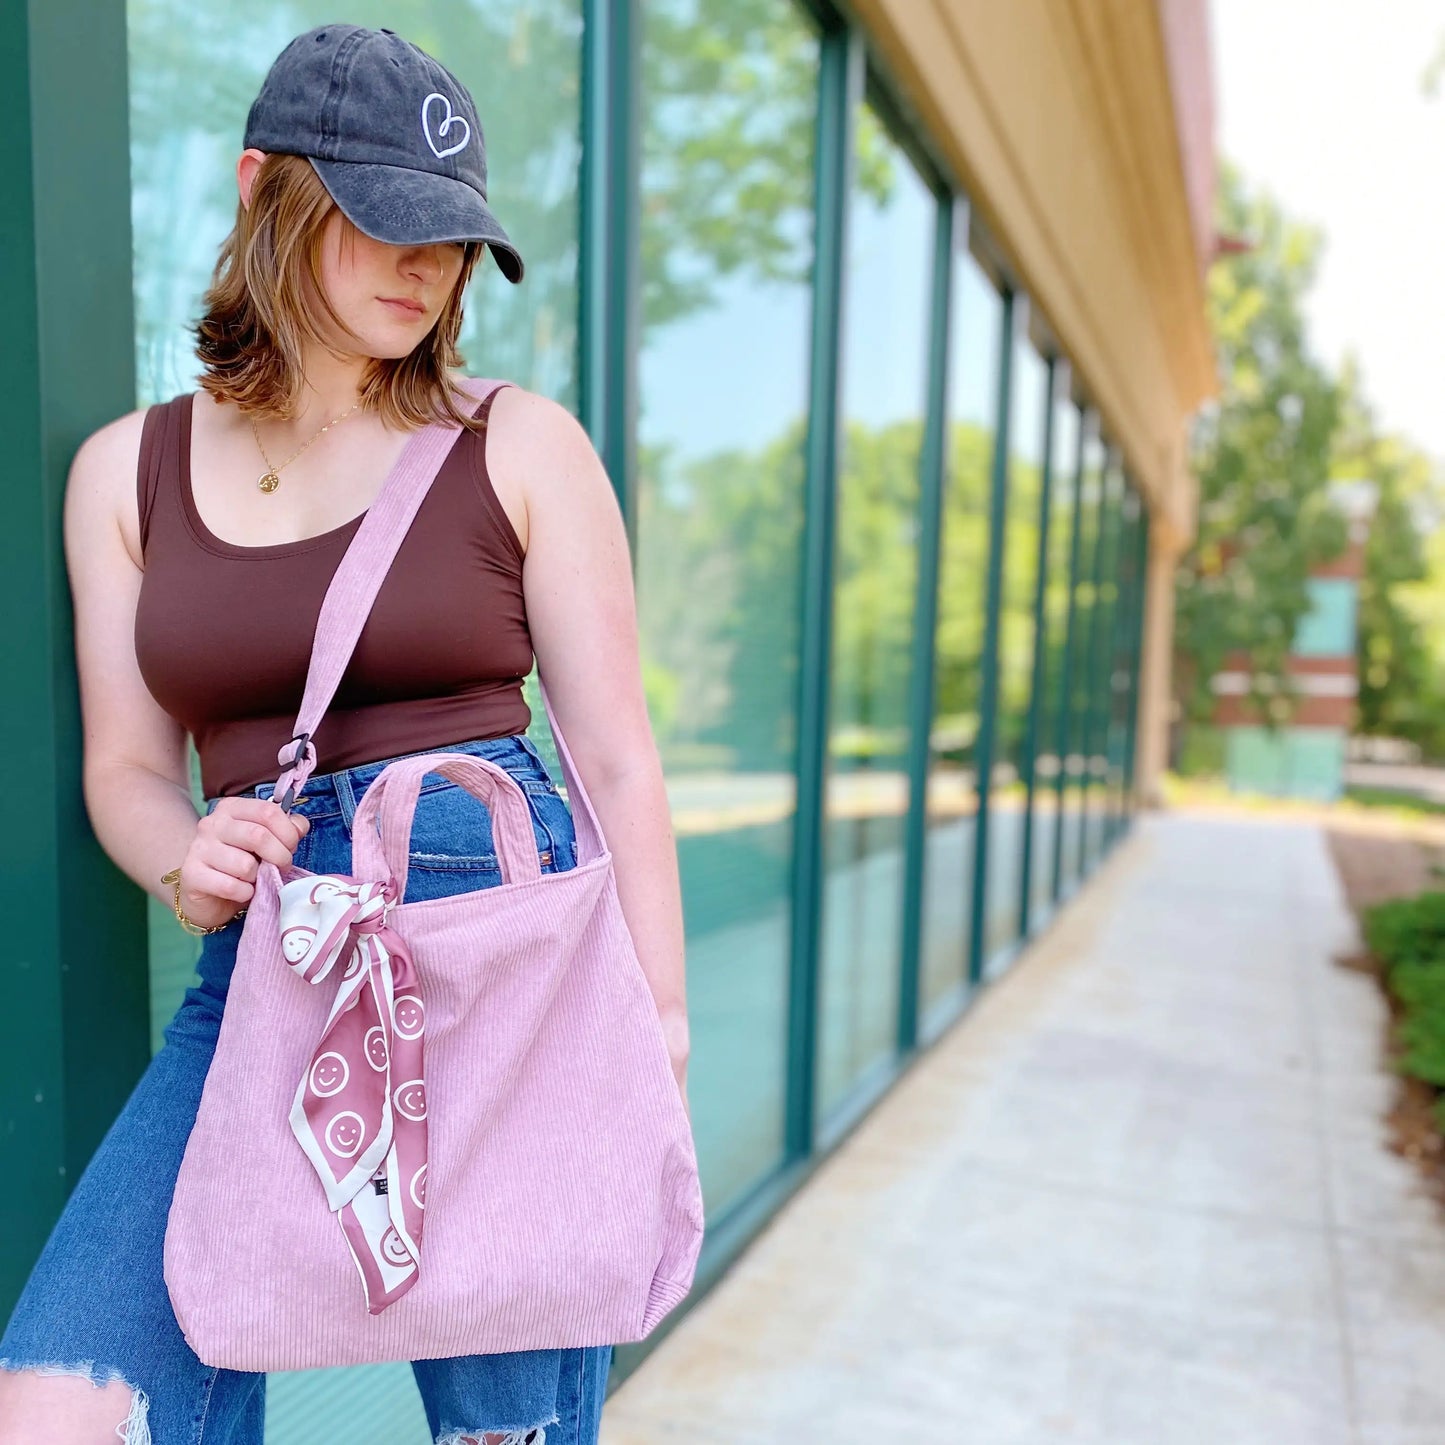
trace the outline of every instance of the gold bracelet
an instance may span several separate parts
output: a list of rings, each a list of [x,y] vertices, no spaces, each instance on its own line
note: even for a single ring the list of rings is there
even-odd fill
[[[195,936],[201,936],[220,931],[246,913],[247,909],[243,907],[225,923],[209,927],[200,926],[188,918],[183,912],[180,901],[180,880],[181,870],[178,866],[161,877],[161,883],[168,885],[174,884],[174,901],[173,906],[176,917],[185,931]]]

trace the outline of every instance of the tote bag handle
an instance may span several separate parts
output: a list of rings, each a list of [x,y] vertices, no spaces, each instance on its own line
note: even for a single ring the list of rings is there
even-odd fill
[[[405,894],[411,829],[423,775],[433,771],[451,779],[490,810],[493,844],[505,883],[533,880],[542,876],[529,808],[520,787],[504,769],[485,759],[467,754],[442,752],[403,759],[389,765],[363,795],[353,822],[353,870],[359,878],[394,878],[398,900]]]

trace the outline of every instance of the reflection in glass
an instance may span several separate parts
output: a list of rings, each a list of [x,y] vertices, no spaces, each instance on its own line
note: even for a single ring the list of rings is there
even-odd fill
[[[1062,758],[1067,752],[1067,711],[1065,707],[1065,653],[1069,643],[1069,597],[1075,522],[1075,496],[1080,414],[1061,386],[1052,404],[1054,417],[1043,623],[1041,692],[1037,713],[1034,797],[1031,852],[1031,921],[1035,927],[1045,919],[1052,905],[1055,858],[1064,789]]]
[[[998,664],[999,675],[985,881],[984,959],[992,959],[1018,939],[1021,913],[1023,832],[1025,784],[1020,775],[1032,688],[1042,469],[1047,372],[1041,357],[1021,327],[1014,340],[1007,488],[1005,503]]]
[[[932,241],[936,206],[933,194],[869,108],[858,114],[858,150],[872,162],[855,185],[849,224],[844,382],[844,432],[835,547],[829,740],[825,803],[823,928],[820,954],[819,1111],[826,1116],[871,1067],[892,1059],[896,1040],[904,873],[904,826],[908,803],[909,681],[918,559],[919,466],[925,405]]]
[[[960,992],[966,980],[972,881],[972,847],[977,796],[974,771],[988,539],[989,474],[992,461],[1003,308],[1001,298],[971,255],[962,249],[955,258],[946,473],[944,491],[935,662],[935,708],[930,735],[920,973],[920,1002],[925,1012]]]
[[[780,1162],[783,1146],[796,766],[796,714],[812,248],[812,176],[818,54],[817,35],[788,0],[653,0],[642,10],[642,308],[636,571],[641,649],[651,717],[669,783],[688,930],[688,992],[692,1042],[689,1093],[708,1213],[713,1218]]]

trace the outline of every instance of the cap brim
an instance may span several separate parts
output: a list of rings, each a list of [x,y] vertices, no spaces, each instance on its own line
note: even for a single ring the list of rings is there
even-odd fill
[[[412,245],[452,241],[484,241],[506,279],[516,284],[524,274],[522,258],[478,192],[465,183],[431,172],[384,164],[335,161],[308,157],[324,185],[346,217],[370,238],[393,244]]]

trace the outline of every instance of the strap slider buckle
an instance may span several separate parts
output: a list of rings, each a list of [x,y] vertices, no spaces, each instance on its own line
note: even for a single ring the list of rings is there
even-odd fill
[[[299,766],[304,758],[312,736],[310,732],[294,734],[290,741],[297,743],[296,751],[291,759],[284,764],[286,770],[293,770]],[[288,784],[280,799],[276,800],[283,811],[289,812],[297,801],[301,801],[295,780]]]
[[[311,732],[303,732],[293,735],[290,741],[298,743],[295,754],[286,765],[290,769],[298,766],[303,758],[312,736]]]

